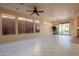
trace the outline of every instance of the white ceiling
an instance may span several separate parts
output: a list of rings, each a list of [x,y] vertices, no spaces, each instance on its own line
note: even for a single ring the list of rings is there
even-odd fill
[[[79,4],[75,3],[76,4],[71,4],[65,3],[61,4],[60,2],[60,4],[56,3],[26,3],[23,5],[11,3],[3,3],[1,4],[0,5],[1,6],[2,6],[6,8],[10,9],[14,11],[20,12],[30,15],[31,13],[32,12],[27,12],[27,10],[32,10],[34,6],[38,7],[39,10],[43,10],[44,12],[45,13],[41,13],[39,17],[41,17],[45,20],[51,21],[56,20],[67,19],[71,19],[73,16],[74,15],[79,12]],[[16,10],[16,8],[19,8],[19,10]]]

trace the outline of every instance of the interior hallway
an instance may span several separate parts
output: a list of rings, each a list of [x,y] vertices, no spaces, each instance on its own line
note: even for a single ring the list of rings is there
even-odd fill
[[[73,54],[73,56],[77,55],[75,56],[79,55],[79,44],[72,42],[72,38],[71,40],[70,36],[64,35],[57,35],[53,36],[48,36],[35,38],[27,40],[19,41],[11,43],[4,44],[0,45],[0,55],[4,56],[8,55],[9,56],[13,56],[11,55],[16,56],[16,55],[19,56],[26,56],[24,55],[28,56],[32,55],[33,56],[41,56],[39,55],[43,56],[47,56],[50,55],[51,56],[55,56],[60,55],[58,56],[63,55],[61,56],[65,55],[70,56],[68,55],[72,56]]]

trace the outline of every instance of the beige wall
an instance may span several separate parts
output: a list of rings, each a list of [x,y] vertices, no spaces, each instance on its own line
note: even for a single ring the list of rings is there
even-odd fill
[[[1,21],[2,21],[1,17],[0,17],[0,43],[14,42],[14,41],[23,40],[23,39],[29,39],[29,38],[39,37],[39,36],[47,36],[50,33],[50,25],[47,24],[44,24],[44,22],[43,19],[41,17],[28,16],[29,15],[23,14],[23,13],[18,13],[18,12],[16,12],[0,7],[0,16],[2,13],[5,13],[5,14],[10,14],[18,17],[26,17],[26,18],[30,18],[34,20],[39,19],[40,20],[40,33],[29,33],[29,34],[17,34],[17,22],[16,22],[16,35],[4,35],[5,36],[1,35],[2,32],[2,22]],[[16,21],[17,21],[17,20]]]
[[[41,36],[45,36],[52,35],[51,24],[44,24],[45,21],[42,20],[40,26],[41,26],[40,29],[40,34]]]
[[[70,21],[70,34],[73,38],[76,37],[77,37],[77,19],[75,17],[74,19]]]

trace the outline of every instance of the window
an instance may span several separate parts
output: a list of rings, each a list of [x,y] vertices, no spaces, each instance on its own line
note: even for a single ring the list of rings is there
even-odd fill
[[[26,18],[20,17],[18,17],[18,32],[19,34],[26,33]]]
[[[34,31],[34,24],[32,19],[27,19],[26,24],[26,28],[27,28],[26,32],[29,33],[33,33]]]
[[[35,32],[38,32],[36,33],[40,32],[40,27],[39,20],[35,20]]]
[[[3,14],[2,15],[2,34],[4,35],[8,35],[15,34],[15,17],[13,15]]]
[[[18,17],[18,32],[19,34],[24,33],[33,33],[34,32],[33,21],[34,20],[24,18],[22,17]]]

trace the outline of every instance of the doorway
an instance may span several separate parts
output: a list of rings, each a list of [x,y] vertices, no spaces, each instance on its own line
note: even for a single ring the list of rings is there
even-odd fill
[[[69,31],[70,27],[69,23],[62,23],[64,24],[59,24],[58,27],[58,34],[64,34],[69,35]]]

